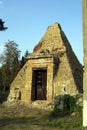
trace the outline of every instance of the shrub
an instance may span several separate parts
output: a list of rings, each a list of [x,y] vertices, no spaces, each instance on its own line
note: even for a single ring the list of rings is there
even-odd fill
[[[51,116],[55,117],[59,116],[63,116],[67,114],[70,114],[76,112],[74,113],[81,112],[82,108],[81,110],[81,105],[80,107],[77,103],[76,105],[78,99],[77,96],[72,96],[68,94],[64,94],[66,95],[62,95],[60,98],[59,96],[55,98],[54,102],[53,106],[54,105],[53,111],[51,112]]]
[[[64,95],[63,98],[63,110],[68,113],[71,113],[76,111],[77,109],[76,101],[77,101],[75,97],[73,96],[68,95]]]

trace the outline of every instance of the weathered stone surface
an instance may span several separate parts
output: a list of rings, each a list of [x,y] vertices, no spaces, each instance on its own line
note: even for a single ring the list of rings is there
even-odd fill
[[[35,79],[33,77],[33,71],[36,70],[44,70],[44,68],[47,72],[47,75],[46,90],[43,91],[43,93],[46,93],[46,101],[52,101],[54,97],[60,95],[65,94],[69,94],[74,95],[82,92],[82,86],[83,86],[82,82],[83,70],[82,66],[79,62],[72,49],[62,29],[58,23],[56,23],[53,25],[48,27],[48,28],[45,34],[41,39],[39,43],[35,46],[33,53],[27,57],[28,61],[20,71],[17,76],[14,80],[11,85],[10,93],[8,99],[10,101],[15,99],[18,98],[25,102],[32,102],[32,95],[34,98],[35,90],[36,92],[35,88],[33,91],[33,84]],[[19,93],[20,91],[20,95],[18,97],[18,93],[14,90],[18,90]],[[17,93],[17,95],[15,98],[15,93]]]

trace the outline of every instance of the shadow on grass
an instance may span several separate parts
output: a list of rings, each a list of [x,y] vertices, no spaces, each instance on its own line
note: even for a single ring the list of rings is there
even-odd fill
[[[22,117],[20,118],[4,118],[0,119],[0,130],[51,130],[49,129],[50,127],[49,126],[45,127],[47,126],[43,125],[44,122],[36,117]]]
[[[36,117],[26,117],[16,118],[18,117],[14,118],[9,118],[5,117],[7,118],[3,117],[5,118],[0,118],[0,127],[5,126],[11,124],[16,124],[20,123],[21,124],[25,124],[30,123],[30,124],[35,121],[36,121]]]

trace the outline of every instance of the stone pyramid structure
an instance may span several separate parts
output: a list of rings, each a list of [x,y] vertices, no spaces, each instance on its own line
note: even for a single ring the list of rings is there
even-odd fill
[[[30,102],[38,100],[41,100],[52,101],[54,97],[59,96],[57,95],[67,94],[76,95],[74,94],[82,93],[83,89],[82,87],[83,85],[83,68],[72,49],[72,48],[60,25],[61,24],[55,23],[54,24],[48,27],[46,32],[39,42],[34,48],[32,54],[27,57],[28,60],[21,70],[20,70],[18,74],[12,83],[10,89],[10,91],[8,99],[10,101],[17,99],[19,99],[25,102]]]

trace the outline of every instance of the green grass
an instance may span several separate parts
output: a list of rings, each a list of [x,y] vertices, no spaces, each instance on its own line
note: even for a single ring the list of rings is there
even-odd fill
[[[55,117],[55,118],[50,115],[51,111],[42,110],[35,108],[30,108],[22,106],[18,107],[20,106],[6,108],[2,106],[0,106],[0,130],[82,130],[82,117],[81,113],[77,113],[79,114],[73,116],[69,115],[62,117],[58,116],[60,117]]]

